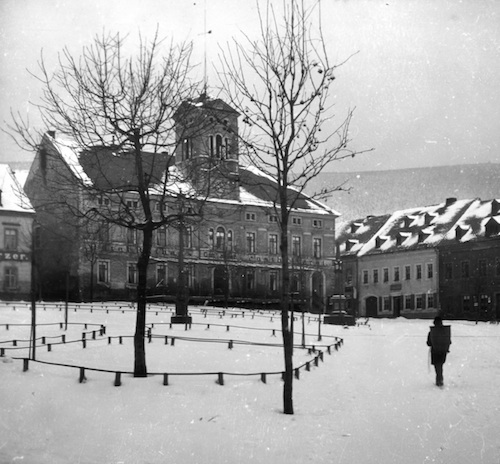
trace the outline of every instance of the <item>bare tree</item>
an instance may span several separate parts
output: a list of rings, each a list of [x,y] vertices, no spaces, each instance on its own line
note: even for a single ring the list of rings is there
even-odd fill
[[[223,91],[226,91],[232,104],[243,116],[243,122],[248,125],[247,136],[243,141],[248,160],[277,181],[278,186],[273,201],[279,218],[282,262],[281,277],[281,317],[284,349],[285,374],[283,398],[285,414],[293,414],[293,337],[289,315],[290,283],[288,235],[289,216],[306,186],[331,162],[356,154],[348,146],[349,141],[348,130],[352,115],[351,109],[336,126],[334,120],[334,106],[331,100],[330,89],[334,83],[336,70],[342,63],[336,65],[330,64],[321,27],[320,1],[315,1],[312,7],[306,7],[304,0],[283,1],[281,14],[276,11],[275,3],[268,0],[264,9],[259,7],[260,33],[257,41],[247,36],[244,42],[233,41],[222,51],[220,75]],[[321,191],[321,195],[328,195],[330,191]]]
[[[32,193],[48,211],[50,202],[63,207],[68,222],[76,217],[78,221],[113,224],[133,231],[139,238],[137,269],[137,312],[134,342],[134,375],[140,378],[147,375],[145,345],[147,273],[152,247],[153,232],[166,224],[178,222],[180,213],[174,210],[171,215],[162,208],[155,210],[155,203],[163,204],[172,194],[172,186],[182,179],[172,177],[173,152],[182,136],[176,124],[176,112],[183,102],[192,100],[199,92],[199,84],[190,80],[192,47],[188,42],[177,45],[160,40],[157,31],[150,42],[139,36],[138,55],[127,56],[127,41],[118,34],[104,34],[96,36],[92,44],[83,48],[80,56],[74,57],[67,47],[60,54],[55,71],[51,72],[42,54],[38,72],[34,75],[42,85],[43,93],[40,103],[35,104],[43,122],[45,135],[33,134],[28,122],[19,113],[14,115],[10,131],[18,142],[37,150],[41,170],[44,174],[45,197]],[[56,154],[49,147],[53,128],[72,140],[60,150],[79,150],[78,158],[69,171],[54,164],[51,168],[59,170],[58,181],[47,168],[48,164],[56,162]],[[192,200],[190,212],[182,216],[195,216],[198,212],[196,206],[200,195],[182,192],[183,197]],[[136,201],[130,201],[130,194],[135,194]],[[66,220],[61,215],[57,222]],[[123,167],[123,173],[115,172]]]

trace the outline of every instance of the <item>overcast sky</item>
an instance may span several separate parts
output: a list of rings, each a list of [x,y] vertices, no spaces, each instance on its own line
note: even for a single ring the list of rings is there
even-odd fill
[[[337,102],[339,118],[343,117],[348,107],[356,107],[351,129],[354,149],[374,148],[372,153],[335,164],[331,169],[346,171],[367,170],[500,161],[500,0],[322,0],[322,20],[331,60],[339,62],[356,53],[337,73],[336,85],[331,88]],[[194,40],[196,58],[201,64],[206,49],[209,66],[209,83],[215,84],[210,62],[218,62],[218,46],[243,32],[250,36],[257,35],[258,19],[254,0],[0,0],[0,125],[4,128],[11,109],[26,114],[29,100],[36,101],[41,88],[25,69],[36,70],[41,48],[49,64],[54,62],[58,52],[66,45],[78,56],[82,46],[89,44],[95,35],[104,31],[151,35],[158,23],[161,35],[171,37],[176,41]],[[0,161],[30,160],[33,155],[22,152],[4,133],[0,132]],[[36,123],[36,115],[30,119]]]

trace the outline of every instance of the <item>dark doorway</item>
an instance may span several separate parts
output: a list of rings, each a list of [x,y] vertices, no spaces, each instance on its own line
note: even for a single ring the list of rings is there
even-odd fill
[[[366,299],[366,316],[369,317],[376,317],[378,312],[377,309],[377,299],[375,296],[371,296]]]
[[[221,265],[217,265],[214,269],[213,287],[213,291],[215,296],[222,296],[226,298],[229,296],[229,283],[228,272],[226,267]]]
[[[394,296],[393,299],[393,313],[394,317],[400,317],[402,308],[402,296]]]
[[[312,276],[312,312],[317,313],[323,313],[325,308],[324,307],[324,295],[323,280],[323,276],[321,272],[315,271]]]

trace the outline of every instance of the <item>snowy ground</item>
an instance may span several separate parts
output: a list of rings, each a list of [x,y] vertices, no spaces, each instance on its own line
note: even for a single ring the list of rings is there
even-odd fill
[[[12,325],[31,321],[28,307],[0,305],[0,346],[6,350],[0,361],[0,462],[34,464],[233,463],[357,463],[407,463],[500,464],[500,326],[452,320],[452,347],[445,368],[445,389],[436,388],[428,362],[426,338],[430,321],[406,320],[369,320],[369,326],[352,327],[322,326],[323,341],[317,341],[317,322],[306,319],[307,342],[325,351],[324,361],[300,371],[300,379],[294,382],[295,415],[282,415],[282,385],[279,375],[268,377],[265,385],[258,376],[224,376],[224,385],[217,384],[217,376],[170,376],[164,386],[162,374],[139,380],[123,373],[121,386],[114,387],[115,374],[85,371],[87,382],[79,383],[79,369],[30,362],[28,371],[23,373],[23,362],[13,358],[27,355],[20,340],[15,351],[11,340],[27,338],[28,327]],[[259,344],[239,346],[238,340],[272,344],[281,342],[278,317],[251,316],[251,312],[229,311],[221,318],[216,311],[205,317],[193,307],[194,326],[187,332],[183,326],[169,327],[170,315],[165,309],[148,313],[148,323],[154,323],[152,342],[146,345],[149,372],[279,372],[282,368],[281,348]],[[64,333],[67,340],[81,340],[81,333],[95,328],[71,324],[66,332],[57,326],[39,326],[37,337],[46,336],[52,347],[38,346],[36,359],[113,370],[132,371],[132,339],[107,338],[134,334],[134,312],[114,305],[113,310],[70,309],[69,322],[106,324],[106,336],[88,335],[85,350],[82,343],[56,344]],[[63,312],[53,306],[37,310],[38,323],[63,322]],[[296,349],[295,366],[313,361],[317,353]],[[325,335],[343,337],[344,346],[328,355],[324,346],[336,341]],[[220,340],[222,344],[184,338]],[[227,348],[229,339],[234,340],[233,349]]]

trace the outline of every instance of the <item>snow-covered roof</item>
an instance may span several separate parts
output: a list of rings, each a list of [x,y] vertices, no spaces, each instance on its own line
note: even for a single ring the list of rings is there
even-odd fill
[[[476,199],[471,202],[469,207],[454,225],[454,227],[447,232],[444,238],[444,243],[463,243],[487,237],[500,237],[500,199],[486,200]]]
[[[500,215],[500,209],[492,201],[486,202],[479,200],[458,200],[449,198],[443,203],[431,206],[419,207],[396,211],[390,215],[371,217],[364,220],[353,221],[340,230],[337,239],[340,244],[341,253],[345,255],[354,254],[358,256],[374,254],[423,249],[436,246],[442,242],[456,236],[455,228],[460,227],[463,242],[483,230],[483,236],[487,223],[486,214],[496,208],[496,212]]]
[[[0,164],[0,189],[1,193],[0,204],[0,211],[18,212],[29,213],[33,213],[34,211],[30,202],[23,190],[21,186],[25,173],[20,173],[19,180],[16,176],[15,172],[6,164]]]
[[[94,186],[100,189],[111,189],[116,188],[133,190],[133,179],[135,175],[135,167],[132,157],[128,157],[124,154],[112,153],[111,148],[98,147],[94,149],[85,151],[80,150],[77,144],[59,136],[46,135],[73,173],[84,185],[90,187]],[[230,204],[234,203],[264,207],[272,207],[277,199],[277,181],[253,165],[239,165],[239,200],[219,198],[208,199],[211,201]],[[160,195],[164,193],[164,188],[167,193],[173,195],[181,193],[193,195],[195,190],[192,184],[185,180],[176,165],[161,158],[169,155],[148,153],[144,152],[144,166],[153,181],[151,185],[151,193]],[[295,200],[294,211],[337,216],[341,214],[324,204],[291,187],[288,189],[290,197]],[[166,176],[168,176],[166,186],[164,184]]]

